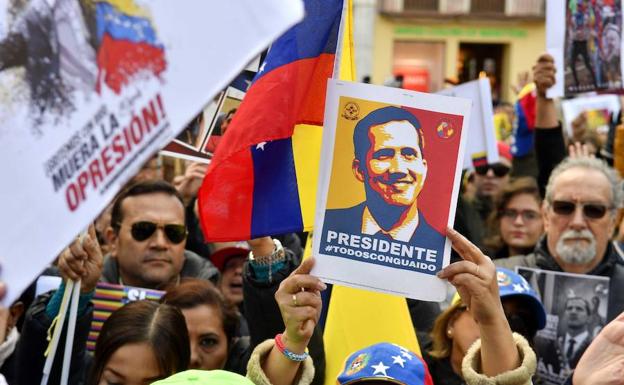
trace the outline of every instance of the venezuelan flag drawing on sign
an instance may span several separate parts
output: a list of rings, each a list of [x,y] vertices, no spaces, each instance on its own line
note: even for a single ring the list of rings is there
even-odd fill
[[[98,76],[96,91],[101,92],[102,82],[117,94],[121,92],[122,88],[131,82],[133,77],[143,72],[159,77],[167,67],[164,47],[158,40],[156,32],[148,12],[135,4],[133,0],[97,0],[95,4],[96,26],[97,41],[99,46],[97,54]]]
[[[337,58],[342,57],[350,64],[339,73],[352,77],[351,32],[346,26],[350,16],[350,0],[305,0],[306,15],[303,21],[292,28],[274,42],[233,119],[212,160],[198,196],[200,217],[205,238],[211,241],[246,240],[262,236],[311,229],[313,222],[322,128],[327,80],[333,76]],[[342,23],[344,43],[338,44]]]

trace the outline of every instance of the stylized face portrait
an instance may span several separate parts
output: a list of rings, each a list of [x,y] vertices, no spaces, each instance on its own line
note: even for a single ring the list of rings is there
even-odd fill
[[[371,127],[369,134],[370,147],[366,155],[366,164],[359,169],[365,168],[364,181],[367,186],[367,193],[372,190],[381,197],[387,204],[401,206],[409,206],[413,204],[423,187],[427,169],[420,146],[420,139],[416,128],[407,121],[392,121],[387,123]]]

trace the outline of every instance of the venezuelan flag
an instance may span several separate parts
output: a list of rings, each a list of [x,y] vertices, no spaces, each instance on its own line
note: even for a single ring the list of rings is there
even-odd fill
[[[118,95],[125,84],[129,84],[134,76],[143,71],[147,71],[155,76],[159,76],[166,68],[166,64],[164,47],[158,40],[157,35],[147,12],[138,6],[131,0],[109,0],[105,1],[96,1],[95,6],[97,40],[99,45],[97,57],[98,73],[97,91],[100,92],[102,81]]]
[[[340,50],[338,42],[341,23],[348,18],[349,0],[305,0],[306,15],[303,21],[292,28],[274,42],[233,119],[212,160],[198,196],[200,218],[206,239],[211,241],[246,240],[262,236],[310,229],[313,223],[316,186],[327,80],[333,76],[337,54]]]
[[[517,124],[514,125],[512,136],[511,152],[514,157],[521,157],[526,155],[532,150],[534,134],[536,109],[536,92],[534,83],[529,83],[522,89],[518,95],[518,99],[515,104],[515,109]]]

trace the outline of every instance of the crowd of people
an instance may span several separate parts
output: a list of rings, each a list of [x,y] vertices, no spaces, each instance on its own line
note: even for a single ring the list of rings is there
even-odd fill
[[[321,318],[325,304],[321,294],[328,286],[310,274],[315,258],[303,258],[304,235],[294,233],[237,242],[205,243],[199,224],[196,198],[206,167],[189,163],[186,172],[167,182],[154,158],[137,175],[84,234],[71,243],[42,275],[62,276],[60,288],[34,296],[34,285],[9,307],[0,310],[0,385],[40,384],[49,343],[49,335],[62,308],[63,293],[69,280],[81,282],[69,375],[69,384],[216,384],[297,385],[320,384],[337,373],[326,373]],[[556,68],[550,55],[540,55],[532,72],[536,91],[534,149],[528,155],[532,160],[513,158],[507,144],[499,143],[500,162],[479,165],[464,177],[454,227],[445,232],[453,247],[452,263],[437,274],[455,288],[457,293],[449,305],[408,300],[412,320],[417,329],[422,356],[398,345],[383,342],[358,350],[347,356],[342,370],[335,379],[338,384],[391,383],[406,385],[435,384],[524,384],[549,382],[535,371],[545,350],[535,338],[549,320],[539,294],[514,268],[519,267],[609,277],[607,316],[598,315],[599,302],[569,295],[564,304],[566,332],[558,347],[570,385],[624,383],[624,224],[621,213],[624,191],[621,179],[601,144],[591,153],[586,145],[564,136],[555,101],[546,97],[546,90],[554,84]],[[93,354],[86,349],[94,314],[93,296],[99,282],[163,291],[160,301],[144,300],[130,302],[118,309],[102,324]],[[60,383],[64,345],[60,345],[47,383]],[[0,282],[0,297],[7,289]],[[527,172],[526,164],[533,164],[535,169]]]

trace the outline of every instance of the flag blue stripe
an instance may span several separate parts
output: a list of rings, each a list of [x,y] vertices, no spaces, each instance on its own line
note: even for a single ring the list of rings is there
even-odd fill
[[[291,138],[268,142],[251,148],[254,171],[254,185],[251,227],[251,238],[269,235],[276,235],[289,232],[300,231],[303,226],[299,196]]]

